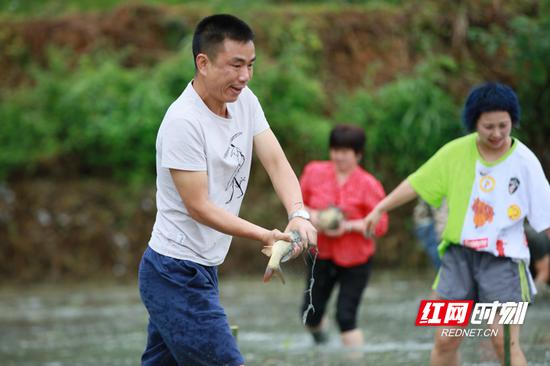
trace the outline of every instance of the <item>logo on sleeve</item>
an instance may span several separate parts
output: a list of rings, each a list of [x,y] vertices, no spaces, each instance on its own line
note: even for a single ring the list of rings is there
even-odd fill
[[[508,190],[510,194],[514,194],[517,190],[520,184],[520,182],[518,178],[516,177],[511,177],[509,181]]]

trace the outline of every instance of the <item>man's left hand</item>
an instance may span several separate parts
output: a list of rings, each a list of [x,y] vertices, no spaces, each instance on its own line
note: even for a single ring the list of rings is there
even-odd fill
[[[301,254],[309,245],[316,246],[317,244],[317,231],[310,221],[300,217],[296,217],[289,221],[289,222],[284,232],[290,232],[294,231],[299,233],[301,240],[298,244],[294,249],[292,256],[294,258]]]

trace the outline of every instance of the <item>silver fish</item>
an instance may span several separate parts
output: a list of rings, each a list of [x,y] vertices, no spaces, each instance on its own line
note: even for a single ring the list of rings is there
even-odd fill
[[[275,242],[273,246],[262,249],[262,253],[271,258],[270,259],[267,265],[263,278],[263,282],[269,282],[272,276],[274,275],[280,278],[283,284],[285,284],[284,276],[280,264],[290,259],[294,248],[300,240],[300,234],[293,232],[291,234],[293,238],[291,242],[280,240]]]

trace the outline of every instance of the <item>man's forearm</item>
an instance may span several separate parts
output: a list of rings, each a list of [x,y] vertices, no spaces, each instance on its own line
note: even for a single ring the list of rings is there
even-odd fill
[[[248,238],[250,239],[262,241],[269,231],[266,229],[243,219],[223,209],[209,201],[208,201],[194,209],[188,208],[189,213],[193,219],[202,224],[229,235]]]
[[[276,193],[284,206],[288,214],[300,209],[304,208],[303,200],[300,187],[299,182],[282,149],[272,131],[269,129],[254,137],[254,145],[255,151],[259,159],[269,176]]]
[[[274,170],[268,173],[269,176],[276,193],[286,210],[288,215],[297,210],[305,208],[303,201],[300,185],[295,173],[286,159],[283,160],[276,165]]]

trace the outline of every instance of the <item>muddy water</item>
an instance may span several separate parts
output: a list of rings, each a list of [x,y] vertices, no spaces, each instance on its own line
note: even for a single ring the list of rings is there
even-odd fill
[[[265,284],[261,283],[261,274],[253,278],[220,278],[222,299],[231,323],[239,326],[238,341],[248,365],[270,365],[274,366],[301,365],[427,365],[432,344],[432,330],[414,326],[419,301],[429,295],[430,276],[380,270],[375,272],[365,296],[359,322],[365,334],[366,343],[363,348],[351,353],[342,349],[335,324],[331,322],[329,344],[316,348],[301,327],[299,309],[304,284],[300,275],[289,276],[286,286],[276,282]],[[147,315],[139,299],[136,284],[125,285],[107,284],[64,285],[44,285],[24,288],[6,287],[0,290],[0,365],[32,366],[137,365],[144,345]],[[528,308],[526,325],[522,331],[522,340],[530,365],[550,365],[550,295],[540,296],[536,304]],[[497,365],[487,338],[471,338],[466,340],[461,349],[462,359],[465,365]]]

